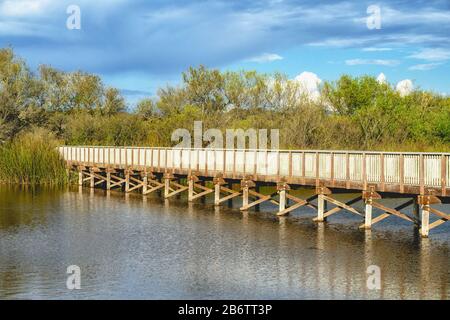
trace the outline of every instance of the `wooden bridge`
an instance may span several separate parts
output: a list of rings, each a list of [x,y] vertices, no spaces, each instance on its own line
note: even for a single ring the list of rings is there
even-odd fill
[[[427,237],[430,230],[449,220],[450,215],[436,209],[431,205],[450,202],[450,153],[416,153],[304,150],[248,150],[157,148],[81,146],[65,146],[58,149],[70,168],[78,172],[80,186],[87,182],[92,187],[101,186],[107,189],[120,188],[126,192],[137,191],[147,194],[164,189],[164,197],[168,198],[188,191],[188,200],[192,201],[213,193],[216,206],[235,197],[242,196],[242,212],[267,201],[278,206],[277,215],[282,216],[306,205],[318,211],[315,221],[321,222],[331,215],[346,210],[364,218],[361,228],[369,229],[373,225],[391,216],[406,220],[419,226],[421,235]],[[315,187],[315,195],[306,200],[290,194],[289,190],[303,187]],[[393,209],[379,203],[380,198],[406,198],[404,203]],[[361,193],[358,197],[344,203],[333,198],[333,193]],[[277,192],[267,195],[258,192],[261,185],[276,185]],[[364,212],[360,212],[351,205],[362,200],[366,203]],[[400,211],[412,204],[414,215],[410,216]],[[373,207],[381,210],[383,214],[373,217]],[[232,188],[232,182],[240,182],[239,191]],[[206,187],[205,181],[212,181],[214,188]],[[327,211],[327,203],[333,203],[335,207]],[[430,224],[430,214],[438,218]]]

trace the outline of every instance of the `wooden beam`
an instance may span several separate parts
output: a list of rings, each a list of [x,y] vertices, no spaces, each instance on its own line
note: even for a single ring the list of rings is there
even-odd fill
[[[449,215],[434,208],[428,206],[428,209],[429,213],[432,213],[438,216],[440,219],[433,222],[434,223],[429,224],[429,226],[428,230],[431,230],[436,227],[450,220],[450,215]]]
[[[217,207],[221,203],[225,201],[229,200],[242,194],[240,193],[242,192],[238,192],[231,189],[223,186],[227,183],[226,182],[223,178],[223,174],[217,174],[213,180],[214,185],[215,197],[215,198],[214,202]],[[230,194],[221,199],[220,196],[221,192],[228,194]]]
[[[204,191],[197,194],[193,196],[192,195],[191,201],[195,200],[196,199],[200,198],[214,192],[214,190],[213,189],[209,189],[211,190]]]
[[[299,208],[303,206],[308,206],[311,200],[312,201],[317,198],[317,195],[315,195],[305,200],[291,195],[292,194],[286,193],[286,198],[287,198],[295,202],[297,202],[296,203],[292,205],[277,213],[277,216],[285,216],[287,215],[294,210]]]
[[[429,206],[429,211],[434,214],[445,220],[449,220],[450,219],[450,215],[449,215],[434,208],[430,207]]]
[[[297,203],[288,207],[283,210],[280,210],[277,214],[277,216],[284,216],[288,214],[292,211],[303,206],[307,204],[307,202],[308,201],[299,199],[301,201],[297,201]]]
[[[241,195],[241,192],[235,192],[231,194],[220,199],[218,203],[219,204],[223,202],[231,199]]]
[[[264,197],[267,195],[262,194],[251,189],[249,189],[249,195],[251,195],[258,198]],[[277,192],[274,193],[270,195],[271,197],[270,202],[276,205],[279,205],[279,202],[275,200],[272,199],[273,196],[277,195]]]
[[[167,199],[187,190],[188,190],[188,187],[186,186],[181,187],[183,188],[179,188],[179,189],[172,192],[167,193],[165,196],[166,200]]]
[[[323,199],[326,201],[330,202],[341,208],[349,211],[355,214],[360,216],[364,216],[362,213],[345,203],[339,201],[328,196],[323,195]],[[324,213],[324,218],[328,216],[330,215],[325,216],[325,214]]]
[[[405,214],[397,210],[389,208],[376,202],[373,202],[372,204],[373,206],[386,212],[387,213],[391,214],[403,219],[415,223],[413,222],[415,221]]]
[[[83,171],[80,170],[78,173],[78,185],[81,186],[83,185],[83,180],[84,182],[83,177]]]
[[[240,208],[241,211],[245,211],[254,206],[258,204],[262,203],[271,199],[271,196],[265,196],[251,203],[244,205]]]
[[[115,175],[111,174],[111,179],[116,181],[112,181],[110,185],[111,188],[117,186],[121,186],[125,181],[126,180]]]
[[[383,212],[383,213],[376,217],[372,219],[371,224],[371,226],[391,216],[391,213],[387,212]],[[414,200],[408,200],[408,201],[394,208],[395,211],[398,211],[403,209],[407,207],[412,204],[414,204]],[[366,228],[366,224],[363,224],[358,227],[361,229]],[[373,201],[372,204],[373,206]]]
[[[344,209],[343,207],[336,207],[324,213],[324,218],[325,218],[340,211]],[[362,200],[362,196],[360,196],[356,198],[346,202],[344,203],[349,206],[350,205],[355,203],[361,200]]]
[[[165,186],[165,184],[153,179],[148,178],[147,189],[148,190],[143,191],[143,193],[144,195],[149,194],[160,189],[164,188]],[[149,187],[151,188],[148,188]]]
[[[313,209],[317,210],[317,206],[310,202],[318,198],[318,195],[316,194],[312,196],[310,198],[306,199],[307,203],[305,205]],[[296,197],[288,193],[287,193],[286,197],[290,200],[292,200],[295,202],[300,202],[305,200]]]

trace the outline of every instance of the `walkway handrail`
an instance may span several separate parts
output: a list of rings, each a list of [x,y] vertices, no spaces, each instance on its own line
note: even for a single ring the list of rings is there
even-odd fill
[[[186,148],[85,146],[63,146],[58,149],[66,161],[83,165],[124,168],[152,168],[159,171],[200,171],[206,176],[213,176],[219,172],[230,176],[241,175],[250,175],[262,177],[268,181],[275,181],[282,178],[303,182],[310,180],[336,182],[357,183],[364,185],[375,184],[382,186],[397,185],[402,193],[406,186],[418,186],[421,194],[429,187],[438,190],[442,196],[450,195],[450,153],[396,152],[328,150],[271,150]]]

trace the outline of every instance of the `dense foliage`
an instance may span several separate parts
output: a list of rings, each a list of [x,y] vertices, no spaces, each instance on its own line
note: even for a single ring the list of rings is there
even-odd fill
[[[23,184],[65,184],[68,180],[65,163],[60,156],[55,150],[57,146],[56,141],[47,131],[41,129],[37,129],[29,132],[19,134],[16,138],[0,146],[0,181],[5,182]]]
[[[334,82],[325,82],[320,89],[320,98],[312,99],[307,95],[299,83],[279,74],[265,75],[253,71],[223,72],[202,67],[188,69],[182,76],[182,83],[178,86],[169,86],[160,89],[155,97],[142,100],[133,108],[128,107],[119,90],[105,86],[99,77],[82,72],[65,73],[48,66],[41,66],[37,75],[30,72],[25,62],[18,58],[11,49],[1,49],[0,54],[0,144],[8,143],[21,134],[39,128],[47,130],[61,143],[71,144],[171,146],[171,132],[177,128],[193,129],[193,120],[202,120],[205,128],[256,128],[279,128],[281,133],[280,142],[282,148],[359,149],[376,149],[422,151],[450,151],[450,97],[420,90],[403,97],[390,85],[377,82],[373,77],[365,76],[355,78],[345,75]]]

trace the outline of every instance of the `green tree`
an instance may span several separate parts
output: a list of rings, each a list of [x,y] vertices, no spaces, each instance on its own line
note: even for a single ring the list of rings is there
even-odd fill
[[[101,106],[100,113],[100,114],[104,115],[109,116],[115,115],[126,110],[126,106],[124,98],[121,95],[119,91],[115,88],[107,88],[105,92],[104,99],[104,101]]]

